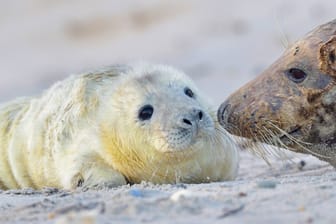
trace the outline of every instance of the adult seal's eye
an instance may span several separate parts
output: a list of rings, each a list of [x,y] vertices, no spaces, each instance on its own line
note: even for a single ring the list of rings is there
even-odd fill
[[[286,71],[286,73],[287,77],[292,81],[296,83],[300,83],[304,81],[306,79],[307,75],[303,70],[296,68],[292,68]]]
[[[153,115],[154,109],[151,105],[146,105],[142,107],[139,111],[139,112],[138,116],[141,121],[142,119],[142,121],[151,119],[152,115]]]
[[[184,90],[184,93],[188,96],[192,98],[194,97],[194,93],[193,92],[190,88],[186,87]]]

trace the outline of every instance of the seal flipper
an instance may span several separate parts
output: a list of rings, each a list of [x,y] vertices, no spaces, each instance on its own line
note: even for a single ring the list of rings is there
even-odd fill
[[[96,164],[87,170],[77,178],[77,181],[73,181],[73,187],[78,187],[79,183],[83,188],[111,188],[116,187],[127,184],[127,182],[124,176],[120,173],[114,169],[106,165],[102,164]]]

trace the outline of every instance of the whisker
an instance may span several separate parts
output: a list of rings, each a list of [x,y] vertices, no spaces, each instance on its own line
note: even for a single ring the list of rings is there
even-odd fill
[[[311,145],[313,144],[306,142],[305,142],[295,138],[282,129],[271,123],[270,124],[274,126],[273,127],[277,129],[285,136],[294,143],[298,145],[300,148],[309,153],[318,157],[323,158],[330,159],[333,157],[329,156],[326,156],[315,152],[309,149],[302,144]]]

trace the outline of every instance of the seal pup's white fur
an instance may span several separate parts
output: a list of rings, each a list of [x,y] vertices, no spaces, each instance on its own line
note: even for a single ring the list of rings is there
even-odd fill
[[[194,183],[229,180],[236,176],[238,164],[238,155],[237,148],[230,136],[219,124],[214,110],[188,77],[181,72],[167,66],[143,64],[108,67],[100,70],[73,76],[54,85],[39,97],[15,100],[0,107],[0,187],[4,189],[54,187],[72,189],[82,185],[88,187],[117,186],[129,183],[138,183],[142,181],[149,181],[155,183],[175,183],[179,182]]]

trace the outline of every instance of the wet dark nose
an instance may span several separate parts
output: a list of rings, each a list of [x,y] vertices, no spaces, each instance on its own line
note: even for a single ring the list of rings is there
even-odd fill
[[[193,109],[191,112],[183,116],[182,121],[182,123],[181,121],[183,127],[189,128],[196,125],[203,120],[204,114],[205,113],[201,110],[197,109]]]
[[[217,115],[218,120],[220,124],[224,127],[226,127],[228,123],[229,117],[229,116],[231,105],[227,99],[224,103],[222,103],[218,110]]]

